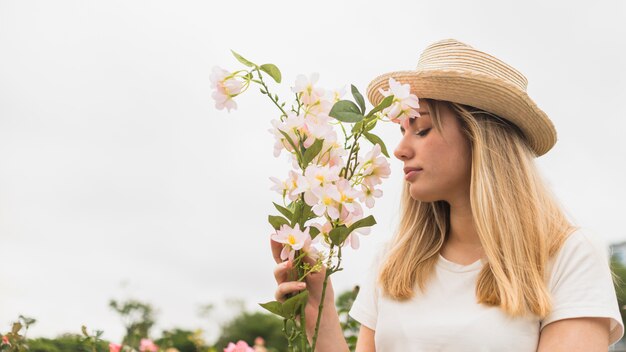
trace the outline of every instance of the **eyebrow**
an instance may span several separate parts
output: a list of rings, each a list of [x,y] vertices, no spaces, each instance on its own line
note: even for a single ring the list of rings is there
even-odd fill
[[[416,118],[413,118],[409,120],[409,124],[412,125],[413,125],[416,120]],[[429,112],[419,112],[419,111],[417,112],[421,115],[429,115]],[[404,129],[401,125],[400,128],[401,132],[404,132]]]

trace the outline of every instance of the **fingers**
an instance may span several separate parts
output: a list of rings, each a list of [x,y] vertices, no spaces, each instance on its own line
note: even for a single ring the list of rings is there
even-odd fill
[[[284,261],[286,262],[282,262],[275,267],[274,272],[274,276],[276,280],[277,283],[280,284],[285,281],[287,280],[290,269],[292,269],[292,263],[289,261]]]
[[[280,256],[283,246],[283,244],[278,242],[274,241],[270,238],[270,242],[273,255],[274,259],[276,263],[280,263],[283,261]]]
[[[286,282],[279,284],[277,289],[275,293],[275,299],[280,302],[285,302],[285,296],[288,294],[303,290],[306,288],[306,284],[304,282],[290,281],[291,282]]]

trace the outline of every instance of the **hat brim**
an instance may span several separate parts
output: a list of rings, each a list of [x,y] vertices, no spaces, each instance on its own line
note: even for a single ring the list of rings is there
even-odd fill
[[[408,71],[395,71],[381,75],[372,80],[367,88],[367,95],[370,102],[376,107],[384,97],[380,92],[378,88],[389,89],[389,77],[403,84],[410,84],[411,92],[419,98],[427,98],[454,102],[479,108],[497,115],[515,124],[522,132],[533,150],[537,156],[543,155],[555,145],[557,138],[554,126],[548,117],[524,91],[509,83],[483,74],[463,72],[450,70],[412,70]]]

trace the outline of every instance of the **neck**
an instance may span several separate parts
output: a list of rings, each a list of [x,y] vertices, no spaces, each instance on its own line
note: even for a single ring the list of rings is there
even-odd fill
[[[468,196],[449,203],[450,207],[450,227],[447,240],[447,244],[471,248],[481,248],[481,243],[475,228],[469,197]]]

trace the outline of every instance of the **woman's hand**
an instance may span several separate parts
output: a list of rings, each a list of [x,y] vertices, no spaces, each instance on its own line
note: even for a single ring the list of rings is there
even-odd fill
[[[274,259],[278,265],[274,268],[274,275],[278,286],[275,292],[275,299],[280,302],[284,302],[287,294],[296,293],[305,289],[309,290],[308,300],[305,309],[305,314],[307,329],[307,333],[312,335],[314,331],[321,299],[324,279],[326,272],[326,267],[322,265],[320,272],[311,272],[305,278],[304,282],[292,281],[287,281],[291,278],[296,277],[295,270],[292,262],[288,260],[283,262],[280,257],[283,246],[283,244],[270,240]],[[324,311],[335,311],[334,300],[334,293],[330,277],[327,284],[324,302]],[[311,257],[305,256],[304,261],[312,266],[316,263]],[[305,283],[307,286],[299,286]]]

